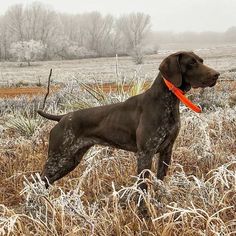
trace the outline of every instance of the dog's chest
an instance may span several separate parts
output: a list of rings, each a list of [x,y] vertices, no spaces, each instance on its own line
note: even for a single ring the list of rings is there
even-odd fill
[[[175,140],[179,132],[180,128],[180,120],[179,115],[171,116],[171,115],[167,117],[163,117],[161,124],[157,126],[155,131],[154,131],[152,136],[150,140],[149,147],[151,149],[155,152],[158,152],[163,149],[171,143],[173,143]]]
[[[170,141],[174,139],[175,140],[179,132],[180,128],[180,120],[176,120],[176,121],[172,123],[168,126],[164,127],[166,128],[165,131],[165,141],[169,141],[168,140]]]

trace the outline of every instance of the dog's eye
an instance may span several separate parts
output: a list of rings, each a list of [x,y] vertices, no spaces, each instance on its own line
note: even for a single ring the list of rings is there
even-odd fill
[[[194,60],[190,62],[189,64],[190,66],[194,66],[198,63]]]

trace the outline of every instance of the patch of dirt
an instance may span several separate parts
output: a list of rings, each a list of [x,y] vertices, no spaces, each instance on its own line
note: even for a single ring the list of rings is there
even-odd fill
[[[11,97],[16,97],[21,95],[25,95],[31,97],[34,95],[46,94],[47,90],[47,88],[45,87],[38,87],[34,86],[36,87],[20,87],[0,88],[0,98]],[[104,92],[108,93],[112,91],[116,91],[119,89],[116,83],[104,83],[101,87],[94,84],[86,84],[90,87],[92,87],[95,89],[100,89]],[[50,88],[50,92],[54,92],[60,89],[60,86],[51,86]],[[128,91],[129,90],[131,85],[129,84],[126,84],[121,86],[124,91]],[[144,85],[147,87],[148,87],[150,83],[148,83]]]
[[[47,90],[47,88],[45,87],[14,87],[16,88],[11,87],[9,88],[0,88],[0,98],[9,97],[14,97],[22,95],[25,95],[30,97],[34,95],[45,94],[46,94]],[[51,86],[50,90],[52,91],[50,92],[54,92],[60,89],[60,87],[58,86]]]
[[[46,94],[48,88],[44,87],[40,87],[34,86],[36,87],[32,87],[26,86],[28,87],[19,87],[1,88],[0,86],[0,98],[9,97],[16,97],[21,95],[25,95],[31,97],[35,95],[42,95]],[[104,92],[108,93],[112,91],[116,91],[120,89],[121,89],[125,91],[127,91],[131,89],[131,84],[120,85],[120,88],[119,87],[116,83],[103,83],[101,87],[96,84],[86,84],[87,86],[92,87],[96,90],[101,90]],[[219,80],[215,89],[220,91],[227,85],[229,86],[229,90],[231,91],[235,91],[236,85],[235,81],[231,79],[229,80],[225,79],[223,80]],[[58,90],[60,90],[61,87],[57,85],[56,87],[55,85],[50,87],[50,93],[52,93]],[[146,82],[144,86],[145,90],[149,87],[151,82]]]

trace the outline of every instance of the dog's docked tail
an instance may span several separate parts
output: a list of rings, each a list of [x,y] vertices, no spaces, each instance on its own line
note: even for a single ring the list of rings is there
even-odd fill
[[[59,122],[62,118],[63,117],[65,116],[63,115],[54,115],[46,113],[41,110],[38,110],[37,113],[43,117],[44,117],[51,120],[58,121]]]

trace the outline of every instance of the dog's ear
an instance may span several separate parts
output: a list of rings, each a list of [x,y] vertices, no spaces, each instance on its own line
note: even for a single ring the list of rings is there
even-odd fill
[[[182,77],[181,70],[180,66],[179,61],[180,54],[172,54],[162,61],[162,62],[159,67],[159,69],[161,73],[163,76],[177,87],[180,87],[182,83]]]

